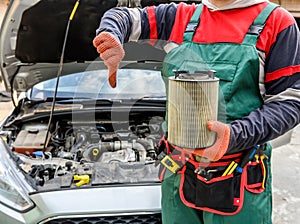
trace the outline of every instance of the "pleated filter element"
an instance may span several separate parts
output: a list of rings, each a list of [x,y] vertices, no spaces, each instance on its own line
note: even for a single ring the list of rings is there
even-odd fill
[[[189,74],[183,71],[183,73],[169,78],[168,107],[168,139],[171,143],[183,148],[203,148],[211,146],[215,140],[216,135],[213,131],[208,130],[206,124],[208,120],[217,120],[218,102],[218,97],[219,79],[211,75],[211,71],[207,72],[195,72],[195,74]]]

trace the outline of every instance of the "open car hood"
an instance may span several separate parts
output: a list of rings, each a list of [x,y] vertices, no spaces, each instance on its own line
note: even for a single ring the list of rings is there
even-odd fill
[[[1,57],[0,55],[1,72],[7,91],[12,87],[19,92],[25,91],[37,83],[51,78],[56,77],[59,66],[60,59],[68,21],[76,1],[77,0],[12,0],[8,8],[1,27],[0,47]],[[95,60],[99,60],[99,56],[96,50],[92,45],[92,41],[95,36],[95,32],[105,11],[118,5],[123,5],[124,1],[119,0],[81,0],[73,19],[70,24],[64,55],[64,65],[68,68],[63,70],[62,75],[72,72],[79,72],[83,70],[88,63]],[[156,49],[146,44],[131,43],[124,45],[126,55],[124,60],[162,60],[165,54],[162,50]],[[156,3],[148,0],[139,2],[142,7]],[[170,2],[168,1],[157,1],[157,3]],[[130,1],[125,1],[128,5]]]

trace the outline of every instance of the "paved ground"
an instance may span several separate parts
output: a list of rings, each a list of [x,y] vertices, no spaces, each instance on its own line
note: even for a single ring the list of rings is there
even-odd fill
[[[273,149],[273,156],[272,160],[273,164],[273,187],[274,209],[273,207],[274,224],[300,224],[300,193],[299,189],[300,185],[300,141],[300,126],[297,126],[293,131],[289,133],[291,135],[286,135],[286,138],[281,138],[279,142],[279,140],[273,142],[275,146],[278,143],[285,143],[291,136],[289,144],[284,144]]]
[[[274,147],[272,160],[273,164],[273,185],[274,197],[273,216],[274,224],[300,224],[300,191],[298,190],[300,186],[300,125],[292,131],[288,133],[281,138],[273,141],[272,143]],[[4,118],[13,107],[12,102],[0,102],[0,121]],[[1,22],[8,2],[4,0],[0,0],[0,20]],[[0,83],[0,94],[4,89],[3,83]],[[258,223],[250,223],[253,224],[260,224]]]

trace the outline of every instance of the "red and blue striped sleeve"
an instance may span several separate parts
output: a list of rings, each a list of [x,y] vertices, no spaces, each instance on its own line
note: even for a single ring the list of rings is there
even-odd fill
[[[105,31],[109,32],[119,39],[122,44],[131,41],[143,41],[148,40],[150,44],[154,45],[158,39],[168,41],[173,26],[178,5],[174,3],[168,4],[161,4],[157,6],[150,6],[143,8],[131,8],[121,7],[113,8],[107,11],[103,16],[101,20],[99,28],[96,31],[96,35],[101,32]]]
[[[262,107],[254,111],[244,118],[240,120],[235,121],[230,124],[231,130],[231,138],[229,150],[238,148],[245,149],[258,144],[261,144],[278,137],[294,127],[300,122],[300,38],[299,29],[293,17],[288,12],[281,8],[277,8],[270,16],[267,22],[264,30],[261,34],[257,46],[260,51],[264,52],[265,56],[264,63],[264,94],[262,95],[264,102]]]

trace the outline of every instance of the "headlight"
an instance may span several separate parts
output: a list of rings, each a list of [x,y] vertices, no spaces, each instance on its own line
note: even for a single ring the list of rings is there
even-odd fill
[[[27,185],[26,187],[26,181],[22,173],[17,169],[16,165],[9,155],[8,150],[2,139],[0,137],[0,202],[16,210],[20,211],[24,211],[29,209],[34,206],[33,202],[29,199],[27,192],[33,189]]]

